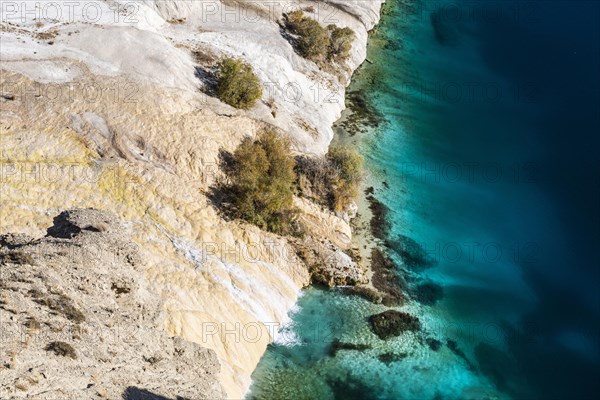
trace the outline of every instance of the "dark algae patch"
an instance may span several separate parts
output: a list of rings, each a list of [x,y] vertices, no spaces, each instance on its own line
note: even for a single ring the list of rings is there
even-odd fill
[[[399,353],[387,352],[379,355],[378,354],[378,359],[383,363],[389,366],[390,364],[401,361],[407,357],[409,355],[406,353]]]
[[[386,239],[389,233],[391,226],[388,220],[389,209],[382,203],[375,198],[372,194],[368,194],[366,198],[369,202],[369,207],[372,213],[372,217],[370,223],[371,232],[374,237],[382,240]],[[371,189],[366,189],[369,191]]]
[[[393,306],[402,304],[405,298],[404,291],[407,287],[406,283],[400,275],[393,260],[380,248],[373,248],[371,255],[371,268],[373,272],[372,283],[374,287],[383,293],[382,303],[387,306]]]
[[[380,113],[371,105],[363,91],[359,89],[350,91],[346,94],[346,102],[350,112],[346,119],[340,123],[340,124],[349,135],[353,136],[358,133],[366,133],[371,129],[379,127],[385,119],[381,113]]]
[[[381,313],[372,315],[368,319],[372,330],[380,339],[385,340],[399,335],[408,331],[418,331],[421,327],[420,322],[418,318],[410,314],[394,310],[388,310]]]
[[[379,398],[377,395],[377,390],[367,385],[362,381],[348,374],[345,379],[339,380],[329,380],[328,383],[334,395],[334,399],[352,399],[371,400],[375,400]]]
[[[342,350],[363,351],[371,348],[371,345],[361,344],[357,344],[353,343],[343,342],[336,338],[332,343],[330,348],[329,353],[334,358],[338,352]]]
[[[442,344],[442,342],[436,339],[432,338],[427,338],[426,341],[427,344],[432,351],[437,351],[441,348]]]
[[[448,339],[446,343],[448,348],[457,356],[465,361],[465,362],[471,371],[476,372],[477,370],[476,368],[466,355],[458,346],[457,342],[453,340],[449,339]]]
[[[442,299],[444,295],[442,286],[431,282],[426,282],[418,285],[411,290],[412,297],[420,303],[426,305],[432,306]]]
[[[395,239],[390,239],[386,241],[386,246],[396,252],[401,258],[406,267],[412,269],[420,270],[432,267],[436,264],[436,260],[426,252],[424,248],[412,238],[404,235],[397,235]]]

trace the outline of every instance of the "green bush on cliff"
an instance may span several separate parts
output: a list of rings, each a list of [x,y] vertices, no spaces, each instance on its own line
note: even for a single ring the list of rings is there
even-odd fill
[[[230,179],[232,184],[233,204],[239,217],[264,229],[281,234],[287,234],[292,230],[291,225],[292,206],[295,180],[294,165],[294,160],[291,155],[288,141],[280,138],[273,131],[265,131],[255,140],[247,138],[240,145],[233,154],[233,167],[230,173]]]
[[[328,52],[328,58],[337,62],[345,60],[349,57],[353,42],[355,38],[355,34],[353,30],[347,27],[343,28],[340,28],[334,25],[329,25],[328,27],[331,36],[329,49]]]
[[[330,35],[327,29],[323,28],[316,20],[306,17],[302,11],[298,10],[285,15],[286,26],[290,32],[298,36],[297,48],[300,54],[304,57],[315,62],[324,60],[327,55],[330,44]]]
[[[363,174],[363,159],[355,150],[344,147],[332,146],[325,157],[299,157],[296,168],[300,190],[302,195],[309,197],[337,212],[343,212],[355,200],[359,193],[359,187]]]
[[[359,187],[363,174],[363,158],[353,149],[345,147],[332,146],[329,150],[327,157],[333,169],[338,172],[336,177],[331,181],[332,199],[332,206],[335,211],[344,211],[359,194]]]
[[[234,107],[242,109],[248,109],[254,105],[262,96],[263,91],[260,80],[258,79],[250,65],[242,61],[230,58],[226,58],[218,64],[217,79],[217,93],[220,100]]]
[[[287,30],[297,37],[295,45],[300,55],[314,62],[321,63],[327,60],[338,62],[344,61],[349,55],[355,35],[351,28],[339,28],[335,25],[330,25],[326,28],[320,25],[319,22],[304,15],[303,11],[297,10],[284,15],[284,19]]]

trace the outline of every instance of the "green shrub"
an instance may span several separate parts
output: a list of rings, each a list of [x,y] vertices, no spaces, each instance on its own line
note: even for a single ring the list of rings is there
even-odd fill
[[[263,90],[260,82],[250,65],[244,62],[230,58],[226,58],[218,64],[217,81],[217,93],[220,100],[234,107],[242,109],[247,109],[253,106],[262,96]]]
[[[345,147],[332,146],[329,150],[327,157],[333,169],[337,171],[337,176],[332,183],[332,206],[335,211],[344,211],[359,194],[359,187],[363,174],[363,159],[355,150]]]
[[[311,198],[337,212],[343,212],[359,194],[359,187],[363,174],[363,161],[361,156],[351,148],[332,146],[325,157],[298,157],[296,171],[298,175],[299,187],[303,195]]]
[[[339,28],[334,25],[329,25],[328,28],[331,35],[328,57],[331,60],[338,62],[346,60],[349,56],[352,48],[352,43],[355,38],[355,34],[353,30],[347,27],[343,28]]]
[[[285,140],[280,138],[273,131],[265,131],[255,140],[245,139],[234,153],[233,158],[233,167],[229,173],[232,185],[233,203],[239,217],[260,227],[276,233],[285,234],[291,232],[292,210],[295,177],[294,170],[294,160],[290,153],[289,143]]]
[[[304,16],[303,11],[297,10],[285,15],[286,25],[290,32],[298,36],[297,48],[300,54],[304,57],[315,62],[324,60],[327,55],[330,44],[330,35],[327,29],[323,27],[315,20]]]
[[[303,11],[297,10],[284,15],[286,28],[293,34],[298,37],[296,45],[298,52],[304,57],[315,62],[320,63],[326,60],[340,62],[348,58],[352,47],[352,43],[355,37],[354,31],[349,28],[339,28],[335,25],[330,25],[326,28],[322,27],[319,22],[304,15]]]

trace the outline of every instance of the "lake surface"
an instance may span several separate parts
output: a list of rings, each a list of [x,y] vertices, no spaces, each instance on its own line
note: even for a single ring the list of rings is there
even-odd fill
[[[358,147],[366,160],[369,185],[374,186],[376,199],[386,206],[389,229],[381,245],[396,263],[398,273],[407,283],[412,298],[398,309],[420,317],[422,330],[383,341],[372,333],[366,318],[389,308],[340,291],[311,288],[305,291],[283,336],[289,339],[270,346],[254,374],[250,398],[265,399],[588,399],[599,392],[600,360],[600,285],[598,248],[600,244],[600,30],[600,10],[597,1],[497,1],[390,1],[385,6],[382,22],[370,40],[369,61],[357,73],[347,95],[362,126],[358,133],[342,123],[338,134]],[[414,262],[414,253],[426,255],[427,263]]]

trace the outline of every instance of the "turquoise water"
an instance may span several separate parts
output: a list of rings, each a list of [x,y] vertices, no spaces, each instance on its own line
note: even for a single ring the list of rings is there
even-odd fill
[[[421,318],[422,332],[381,341],[369,329],[367,317],[388,308],[336,290],[308,289],[300,300],[287,333],[292,340],[285,345],[270,346],[254,374],[251,396],[261,399],[379,399],[590,398],[597,392],[600,361],[599,338],[598,258],[595,252],[600,242],[599,150],[598,4],[594,2],[427,2],[389,1],[381,25],[371,40],[368,63],[358,72],[348,95],[362,98],[379,123],[349,138],[366,157],[370,183],[375,187],[375,197],[389,209],[390,230],[384,245],[412,290],[424,283],[439,285],[444,297],[425,304],[414,299],[398,308]],[[409,263],[404,250],[413,245],[410,237],[434,262],[425,269]],[[335,340],[362,346],[358,349],[332,351]],[[428,345],[427,338],[442,342],[437,352]]]

